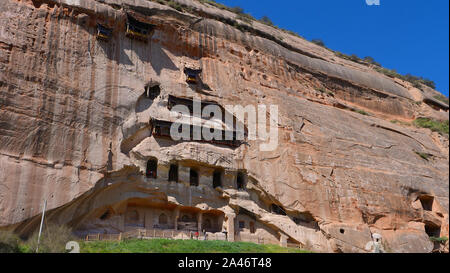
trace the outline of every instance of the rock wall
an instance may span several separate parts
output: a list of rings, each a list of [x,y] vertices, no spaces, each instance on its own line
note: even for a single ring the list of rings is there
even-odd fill
[[[93,211],[132,198],[162,199],[171,204],[223,210],[230,217],[249,210],[271,233],[276,232],[317,251],[365,252],[374,232],[381,234],[386,252],[431,252],[434,244],[429,240],[430,228],[439,227],[439,236],[448,236],[449,165],[448,138],[428,130],[393,124],[390,120],[411,120],[419,116],[448,119],[448,112],[436,110],[426,104],[417,104],[428,95],[405,82],[387,77],[368,67],[338,58],[331,52],[301,39],[257,22],[250,24],[237,20],[235,14],[190,0],[177,1],[190,9],[182,12],[154,2],[142,0],[81,0],[37,1],[2,0],[0,15],[0,225],[14,228],[19,232],[30,232],[36,227],[44,198],[48,200],[49,215],[59,222],[76,226]],[[216,101],[222,105],[238,103],[242,105],[270,104],[279,105],[279,146],[274,152],[261,152],[257,141],[233,149],[202,143],[177,143],[160,141],[151,136],[148,121],[152,118],[167,118],[171,115],[166,105],[168,94]],[[231,181],[217,197],[201,200],[205,195],[218,193],[203,190],[208,181],[198,187],[198,199],[187,200],[184,193],[149,185],[142,177],[147,159],[155,157],[163,169],[175,160],[196,166],[221,167],[229,174],[244,169],[248,176],[246,193],[235,191]],[[125,37],[126,12],[142,17],[157,27],[147,43]],[[184,67],[201,67],[201,87],[185,83]],[[153,100],[145,100],[144,91],[147,83],[159,83],[162,92]],[[97,40],[97,23],[108,25],[114,30],[110,41]],[[282,207],[288,215],[276,215],[270,212],[272,202]],[[429,210],[421,201],[426,195],[436,204]],[[243,31],[231,25],[233,21],[245,27]],[[364,110],[369,115],[361,115],[357,110]],[[428,154],[428,159],[421,158],[420,153]],[[131,192],[125,198],[120,192]],[[292,221],[304,217],[305,221]]]

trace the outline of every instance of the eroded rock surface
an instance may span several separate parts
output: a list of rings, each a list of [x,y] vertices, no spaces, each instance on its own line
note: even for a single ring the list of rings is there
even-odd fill
[[[1,0],[0,22],[0,225],[26,235],[36,228],[44,199],[48,199],[49,218],[62,224],[72,225],[82,235],[92,232],[121,232],[135,227],[152,228],[156,225],[171,229],[196,223],[198,229],[219,233],[226,228],[229,241],[254,235],[272,242],[284,241],[300,244],[316,251],[335,252],[368,252],[366,246],[374,233],[382,234],[384,250],[394,252],[431,252],[435,247],[428,237],[448,237],[449,163],[448,138],[428,130],[394,124],[391,120],[409,121],[422,116],[448,121],[448,107],[417,103],[433,96],[437,91],[424,87],[422,91],[401,80],[387,77],[366,66],[338,58],[331,52],[299,38],[257,22],[251,24],[237,20],[235,14],[191,0],[176,1],[190,8],[181,12],[155,2],[142,0],[81,0],[37,1]],[[168,106],[168,95],[214,101],[222,105],[279,105],[278,144],[276,151],[262,152],[256,140],[236,147],[196,142],[175,142],[152,135],[151,119],[172,120]],[[146,43],[126,36],[127,13],[156,26]],[[202,69],[198,84],[187,84],[185,67]],[[112,29],[111,37],[105,41],[97,38],[97,23]],[[148,160],[157,159],[157,176],[146,177]],[[168,182],[173,164],[178,165],[178,182]],[[221,186],[212,187],[214,172],[220,171]],[[198,174],[198,186],[192,184],[192,169]],[[232,27],[233,20],[245,28]],[[240,174],[245,185],[239,190]],[[357,110],[363,110],[370,115],[359,114]]]

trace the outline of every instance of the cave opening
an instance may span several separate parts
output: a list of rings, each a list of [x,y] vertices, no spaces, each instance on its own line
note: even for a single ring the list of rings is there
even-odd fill
[[[146,176],[148,178],[152,178],[156,179],[157,177],[157,159],[153,158],[147,161]]]
[[[272,204],[271,207],[271,212],[279,215],[284,215],[285,217],[286,213],[282,207],[275,204]]]
[[[159,96],[161,92],[161,89],[159,85],[158,84],[154,85],[148,84],[145,87],[145,96],[150,99],[153,100]]]
[[[429,237],[439,238],[440,236],[441,231],[441,227],[431,223],[425,223],[425,231]]]
[[[419,197],[419,199],[421,203],[423,209],[427,211],[432,211],[433,207],[434,197],[429,195],[423,195]]]
[[[245,187],[245,176],[243,172],[241,171],[240,170],[237,174],[236,181],[236,185],[238,190],[243,190]]]
[[[168,181],[171,182],[178,182],[178,165],[174,164],[172,164],[170,165]]]
[[[213,188],[222,187],[222,176],[223,172],[220,170],[216,170],[213,174]]]
[[[190,169],[190,185],[193,186],[198,186],[199,184],[199,176],[197,171],[193,169]]]

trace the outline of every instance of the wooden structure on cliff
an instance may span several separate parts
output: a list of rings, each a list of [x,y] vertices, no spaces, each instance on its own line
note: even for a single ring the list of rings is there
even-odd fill
[[[134,18],[134,17],[127,13],[126,32],[126,36],[132,39],[140,40],[144,42],[148,42],[148,38],[153,31],[156,26],[154,25],[142,22]]]

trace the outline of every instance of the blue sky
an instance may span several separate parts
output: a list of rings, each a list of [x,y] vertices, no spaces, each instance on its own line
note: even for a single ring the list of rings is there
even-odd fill
[[[449,92],[449,0],[380,0],[380,6],[368,6],[364,0],[215,0],[230,7],[239,6],[258,19],[266,15],[279,27],[297,32],[308,40],[316,38],[322,39],[329,48],[348,54],[355,54],[361,57],[370,56],[385,67],[396,70],[402,74],[410,73],[417,76],[422,76],[434,81],[438,90],[448,96]]]

